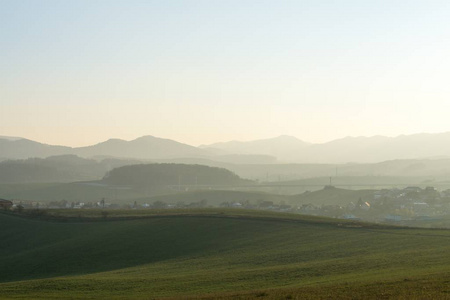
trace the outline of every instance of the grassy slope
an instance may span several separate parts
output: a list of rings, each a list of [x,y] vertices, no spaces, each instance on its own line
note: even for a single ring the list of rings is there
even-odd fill
[[[281,214],[231,215],[233,210],[212,211],[190,212],[191,216],[167,216],[125,221],[72,223],[54,223],[24,219],[0,214],[0,271],[0,295],[4,298],[12,297],[56,299],[67,297],[80,298],[140,298],[210,294],[214,297],[237,295],[241,297],[263,296],[269,298],[308,296],[329,297],[333,295],[350,296],[356,292],[362,295],[370,291],[379,297],[381,292],[420,296],[443,296],[450,279],[449,270],[450,231],[395,228],[367,225],[359,226],[334,220],[307,218]],[[440,289],[423,290],[418,282],[425,282]],[[271,290],[253,292],[262,289]]]

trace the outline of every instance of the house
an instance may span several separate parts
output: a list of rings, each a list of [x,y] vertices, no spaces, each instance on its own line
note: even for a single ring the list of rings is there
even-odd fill
[[[360,198],[357,203],[356,206],[356,208],[366,211],[368,211],[370,208],[370,204],[369,202],[365,202]]]
[[[368,202],[364,202],[360,207],[362,210],[367,211],[371,208],[370,203]]]
[[[12,207],[13,203],[13,202],[8,200],[2,199],[0,199],[0,209],[2,209],[6,210]]]

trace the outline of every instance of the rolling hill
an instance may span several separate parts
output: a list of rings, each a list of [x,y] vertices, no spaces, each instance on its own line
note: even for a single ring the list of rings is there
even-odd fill
[[[363,201],[369,201],[373,200],[374,190],[352,190],[336,188],[332,187],[333,188],[325,188],[317,191],[311,192],[306,192],[298,195],[294,195],[289,197],[289,203],[297,205],[302,204],[311,204],[319,206],[322,205],[334,205],[345,206],[349,204],[350,202],[357,203],[360,198]]]
[[[0,162],[0,183],[56,183],[80,181],[97,180],[101,179],[107,172],[116,167],[139,163],[139,161],[133,160],[116,159],[110,158],[98,161],[93,159],[87,159],[72,155],[61,155],[57,156],[51,156],[45,159],[39,158],[31,158],[24,160],[8,160]]]
[[[294,215],[223,209],[219,210],[185,211],[150,215],[133,220],[85,222],[81,219],[77,222],[60,223],[21,218],[0,213],[0,239],[2,243],[0,250],[0,293],[3,298],[63,299],[105,299],[124,298],[133,299],[171,297],[287,299],[359,298],[370,299],[388,298],[405,299],[437,299],[447,297],[450,262],[450,231],[389,227]]]
[[[32,158],[24,160],[9,160],[0,162],[0,183],[56,182],[67,182],[93,180],[101,179],[107,171],[120,166],[151,162],[160,163],[195,164],[228,169],[241,177],[251,179],[257,179],[264,182],[271,181],[279,183],[304,184],[308,183],[325,185],[329,180],[329,176],[333,176],[335,181],[345,185],[365,182],[369,185],[387,183],[407,183],[411,185],[430,180],[437,181],[447,180],[450,175],[450,159],[395,160],[372,164],[274,164],[270,157],[253,155],[249,156],[245,155],[221,156],[213,159],[199,158],[183,158],[144,160],[122,159],[112,158],[108,156],[96,156],[91,159],[82,158],[74,155],[60,155],[49,157],[45,159],[37,158]]]
[[[175,185],[179,186],[184,185],[211,185],[218,186],[235,185],[252,184],[251,180],[244,180],[229,170],[221,168],[198,165],[174,164],[143,164],[139,165],[124,166],[112,170],[106,174],[102,181],[111,185],[134,186],[160,186]]]

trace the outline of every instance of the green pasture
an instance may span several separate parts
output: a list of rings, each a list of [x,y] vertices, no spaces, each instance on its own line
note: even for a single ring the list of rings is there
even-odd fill
[[[173,211],[169,213],[148,215],[128,220],[115,219],[111,214],[106,221],[93,221],[88,218],[71,219],[61,222],[25,218],[7,214],[0,214],[0,298],[65,299],[107,299],[134,298],[138,299],[199,297],[208,298],[256,298],[279,299],[329,298],[334,295],[341,298],[380,298],[384,295],[401,298],[444,298],[448,295],[450,278],[450,230],[409,229],[277,213],[230,210],[211,209],[207,210]],[[128,210],[116,216],[134,216]]]

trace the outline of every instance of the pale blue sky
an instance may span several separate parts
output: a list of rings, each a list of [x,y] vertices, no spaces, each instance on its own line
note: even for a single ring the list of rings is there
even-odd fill
[[[0,0],[0,135],[21,136],[49,143],[75,146],[92,144],[113,137],[131,139],[147,134],[173,139],[195,145],[234,139],[248,140],[286,134],[311,142],[322,142],[350,135],[389,135],[450,131],[450,83],[450,1],[442,1],[129,1],[42,1]]]

